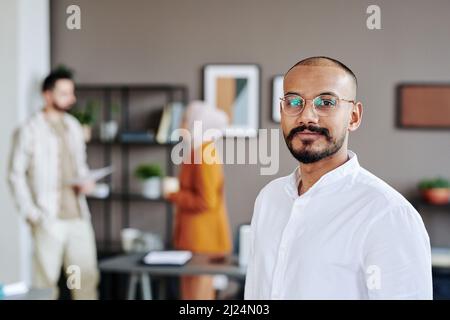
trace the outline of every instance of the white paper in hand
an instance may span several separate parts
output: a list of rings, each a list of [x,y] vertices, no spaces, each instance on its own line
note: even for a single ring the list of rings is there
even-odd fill
[[[176,250],[171,251],[152,251],[147,254],[143,260],[145,264],[152,265],[170,265],[179,266],[183,265],[189,261],[192,257],[192,252],[188,251]]]
[[[108,166],[110,167],[105,167],[100,169],[92,170],[88,173],[88,175],[84,177],[80,177],[73,179],[69,181],[69,185],[81,185],[89,181],[97,181],[107,176],[113,172],[113,170],[112,166]]]

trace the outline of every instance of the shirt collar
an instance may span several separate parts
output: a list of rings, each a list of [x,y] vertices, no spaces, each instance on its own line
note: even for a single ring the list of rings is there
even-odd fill
[[[349,159],[345,163],[338,167],[328,172],[321,177],[307,192],[308,193],[314,190],[316,191],[337,181],[338,181],[344,177],[351,175],[358,171],[360,167],[357,156],[355,153],[348,149],[348,153]],[[288,182],[285,186],[285,189],[289,196],[295,199],[298,197],[298,185],[301,179],[300,172],[300,165],[288,177]]]

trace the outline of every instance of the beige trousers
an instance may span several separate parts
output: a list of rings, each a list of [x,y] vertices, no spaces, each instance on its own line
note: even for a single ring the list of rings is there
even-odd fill
[[[60,276],[61,269],[63,266],[66,273],[67,285],[71,292],[72,298],[76,300],[90,300],[98,298],[97,287],[99,279],[99,275],[97,267],[97,262],[95,240],[93,229],[90,220],[80,219],[61,220],[55,219],[56,220],[47,221],[40,225],[32,227],[32,232],[34,243],[34,253],[33,257],[34,269],[33,286],[37,288],[52,288],[54,291],[54,298],[58,298],[58,288],[57,284]]]

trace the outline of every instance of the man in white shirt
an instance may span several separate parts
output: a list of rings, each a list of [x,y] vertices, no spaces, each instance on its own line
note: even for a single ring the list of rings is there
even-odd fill
[[[312,57],[300,61],[284,75],[284,96],[281,100],[282,129],[288,149],[300,164],[291,175],[274,180],[262,189],[256,200],[251,226],[251,248],[245,288],[245,299],[432,299],[431,256],[429,238],[420,215],[404,197],[383,181],[360,166],[356,154],[347,149],[349,132],[355,131],[361,123],[363,108],[361,102],[356,101],[357,80],[353,72],[339,61],[326,57]]]
[[[74,84],[71,74],[68,70],[54,70],[44,81],[42,91],[46,106],[19,127],[15,134],[11,152],[8,177],[11,191],[20,213],[30,225],[34,247],[33,261],[34,265],[33,286],[39,288],[54,288],[54,298],[58,297],[57,283],[63,266],[69,277],[67,283],[74,299],[97,299],[98,274],[95,239],[85,195],[94,189],[95,183],[90,181],[77,185],[70,183],[73,179],[87,176],[89,171],[86,160],[86,152],[81,125],[75,118],[67,113],[76,100],[74,93]]]

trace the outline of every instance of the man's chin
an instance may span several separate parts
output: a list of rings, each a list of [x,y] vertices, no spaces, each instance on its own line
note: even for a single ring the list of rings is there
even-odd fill
[[[314,140],[308,139],[303,139],[297,138],[293,140],[291,144],[292,148],[299,151],[310,151],[314,146],[314,149],[320,149],[320,145],[322,141],[318,139],[312,139]]]
[[[296,160],[303,164],[308,164],[316,162],[321,160],[323,158],[317,157],[319,156],[315,153],[306,152],[302,152],[300,153],[294,153],[292,154]]]
[[[55,105],[55,110],[59,111],[60,112],[66,112],[70,111],[71,107],[58,107],[60,106],[56,107]]]
[[[324,155],[327,154],[326,150],[321,149],[316,147],[317,146],[312,146],[312,144],[308,144],[310,145],[294,146],[290,147],[289,149],[291,153],[294,157],[296,159],[300,162],[303,163],[313,163],[319,161],[324,158]]]

